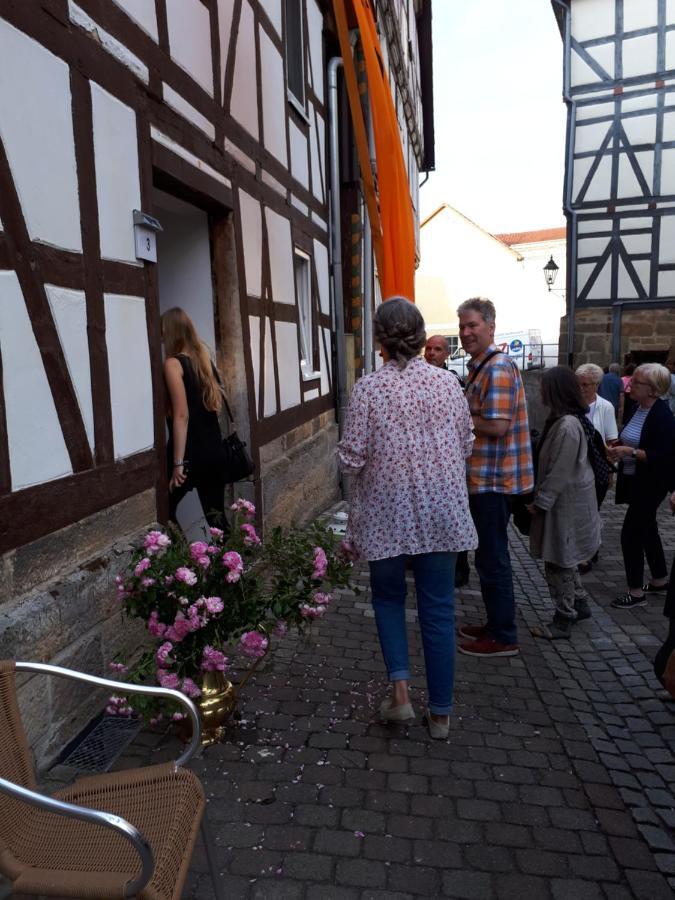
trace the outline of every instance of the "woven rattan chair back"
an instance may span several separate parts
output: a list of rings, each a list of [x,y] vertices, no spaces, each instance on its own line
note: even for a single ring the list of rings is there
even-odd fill
[[[0,660],[0,777],[33,790],[36,786],[32,761],[21,719],[17,698],[15,666],[13,661]],[[17,822],[26,815],[26,804],[4,793],[0,792],[0,859],[4,862],[7,857],[12,857],[14,847],[12,838],[17,832]]]

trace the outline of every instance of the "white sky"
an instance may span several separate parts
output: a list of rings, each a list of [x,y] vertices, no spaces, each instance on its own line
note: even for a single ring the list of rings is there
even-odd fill
[[[492,233],[563,226],[562,197],[566,111],[562,99],[562,42],[550,0],[433,0],[436,170],[421,190],[421,210],[423,218],[445,201]]]

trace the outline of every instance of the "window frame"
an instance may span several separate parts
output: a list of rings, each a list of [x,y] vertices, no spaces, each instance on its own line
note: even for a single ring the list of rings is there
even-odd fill
[[[286,67],[286,93],[289,104],[305,119],[309,121],[307,114],[307,80],[306,63],[307,43],[304,24],[304,0],[284,0],[284,52]],[[299,41],[300,81],[302,85],[302,97],[298,96],[291,86],[289,74],[290,75],[289,31],[290,3],[297,3],[298,7],[297,11],[298,21],[294,23]]]
[[[316,347],[315,346],[314,310],[312,286],[312,256],[297,246],[293,246],[293,260],[295,291],[295,297],[298,315],[300,363],[303,380],[308,381],[320,377],[320,371],[315,370],[314,365]],[[302,285],[299,271],[301,262],[303,272],[302,279]]]

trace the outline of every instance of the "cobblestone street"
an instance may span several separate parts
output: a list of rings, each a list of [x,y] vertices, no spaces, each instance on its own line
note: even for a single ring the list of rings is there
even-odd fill
[[[374,712],[386,689],[364,566],[356,579],[363,593],[341,596],[307,641],[288,637],[278,644],[269,666],[246,691],[241,721],[226,743],[209,748],[195,764],[210,797],[209,814],[225,896],[235,898],[306,898],[310,900],[427,897],[575,900],[672,897],[675,886],[675,821],[674,780],[675,704],[665,699],[652,673],[652,658],[665,630],[661,597],[652,597],[647,608],[616,612],[608,604],[624,585],[618,536],[623,512],[610,497],[604,506],[604,545],[599,563],[586,578],[594,618],[577,626],[570,642],[549,643],[531,638],[528,626],[551,619],[543,575],[517,532],[511,538],[519,607],[521,656],[489,660],[457,656],[456,705],[448,742],[431,741],[419,718],[411,727],[378,725]],[[146,733],[122,764],[135,765],[163,758],[172,748]],[[481,621],[481,602],[473,570],[471,585],[458,593],[457,622]],[[213,897],[203,850],[197,847],[186,897]],[[421,650],[413,631],[413,703],[419,713],[424,707]],[[665,507],[660,520],[668,559],[675,549],[675,529]]]

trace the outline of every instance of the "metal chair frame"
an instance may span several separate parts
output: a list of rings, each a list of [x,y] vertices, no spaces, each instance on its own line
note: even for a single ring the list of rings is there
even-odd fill
[[[152,878],[156,866],[152,850],[144,835],[132,824],[120,816],[61,801],[40,792],[31,790],[0,777],[0,790],[40,809],[111,829],[129,841],[140,858],[142,872],[127,884],[126,897],[136,897]],[[193,701],[180,692],[172,689],[132,684],[104,678],[49,664],[17,661],[14,666],[17,672],[37,673],[66,678],[125,693],[159,697],[179,703],[186,709],[192,723],[192,737],[188,746],[173,764],[176,770],[188,764],[201,745],[201,727],[198,711]],[[218,900],[222,897],[211,847],[205,809],[201,819],[200,828],[215,894]]]

